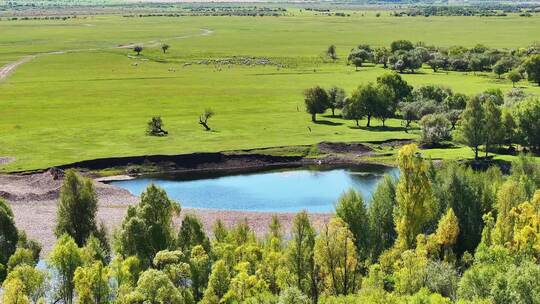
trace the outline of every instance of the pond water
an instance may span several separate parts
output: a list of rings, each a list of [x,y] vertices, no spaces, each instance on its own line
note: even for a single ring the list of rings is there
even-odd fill
[[[350,188],[354,188],[362,194],[365,199],[369,200],[377,184],[386,173],[397,176],[398,169],[375,165],[362,165],[343,168],[329,167],[322,166],[281,169],[266,171],[228,175],[218,174],[194,174],[146,176],[131,180],[110,182],[111,184],[124,188],[136,195],[140,195],[149,184],[153,183],[166,190],[170,198],[180,202],[183,207],[272,212],[297,212],[303,210],[322,213],[334,211],[334,205],[341,194]]]

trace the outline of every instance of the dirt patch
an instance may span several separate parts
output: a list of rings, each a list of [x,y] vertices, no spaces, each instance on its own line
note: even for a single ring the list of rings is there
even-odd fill
[[[403,146],[414,142],[414,140],[410,139],[404,139],[402,140],[391,140],[380,142],[378,143],[380,147],[386,147],[395,148]]]
[[[365,155],[370,154],[373,150],[368,146],[364,144],[360,143],[353,143],[331,142],[322,142],[317,145],[320,152],[330,154],[330,153],[347,154]]]
[[[8,164],[16,160],[16,158],[12,157],[0,157],[0,166]]]

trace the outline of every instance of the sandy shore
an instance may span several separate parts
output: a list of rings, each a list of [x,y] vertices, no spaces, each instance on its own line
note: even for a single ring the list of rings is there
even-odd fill
[[[26,231],[29,237],[38,240],[43,246],[43,253],[47,255],[55,241],[54,230],[58,197],[62,182],[61,178],[55,178],[55,174],[48,172],[26,175],[0,175],[0,196],[6,199],[10,203],[14,213],[17,227]],[[136,204],[140,198],[131,194],[126,190],[110,185],[95,181],[95,186],[98,196],[99,203],[98,216],[99,220],[104,222],[110,233],[120,225],[130,204]],[[181,221],[181,217],[186,214],[194,214],[200,217],[208,233],[216,219],[221,219],[226,225],[231,226],[240,220],[247,219],[248,223],[259,236],[263,235],[267,232],[269,223],[274,213],[233,211],[225,210],[183,208],[181,216],[175,219],[177,228]],[[285,232],[289,232],[295,213],[278,213]],[[310,214],[314,226],[320,227],[330,218],[331,214]]]

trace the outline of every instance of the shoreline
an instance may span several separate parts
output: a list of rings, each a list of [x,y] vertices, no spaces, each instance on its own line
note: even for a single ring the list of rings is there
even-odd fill
[[[86,177],[92,178],[98,198],[97,221],[106,224],[110,237],[121,224],[129,206],[138,203],[140,198],[121,188],[107,183],[116,180],[126,180],[149,174],[202,174],[211,172],[225,175],[264,171],[281,168],[293,168],[305,166],[321,166],[388,165],[367,161],[362,157],[373,156],[373,151],[369,146],[359,143],[320,143],[317,147],[321,153],[318,157],[290,156],[275,156],[256,153],[250,154],[245,151],[218,153],[200,153],[171,156],[148,156],[91,160],[49,169],[45,171],[14,174],[0,174],[0,196],[9,202],[13,210],[17,227],[26,231],[28,237],[35,239],[43,245],[43,257],[51,250],[56,240],[54,233],[57,204],[63,177],[63,170],[73,168]],[[221,219],[228,228],[240,221],[246,219],[249,225],[259,237],[267,233],[272,216],[276,214],[281,221],[283,231],[288,235],[296,212],[286,212],[247,211],[182,207],[181,215],[174,218],[175,225],[178,229],[185,214],[194,214],[200,218],[206,231],[210,236],[212,226],[217,219]],[[309,213],[314,228],[319,229],[332,217],[333,213]],[[109,170],[113,167],[120,174],[104,175],[98,170]]]

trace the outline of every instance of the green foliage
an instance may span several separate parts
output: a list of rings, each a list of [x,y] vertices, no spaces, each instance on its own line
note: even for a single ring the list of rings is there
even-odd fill
[[[228,291],[231,278],[229,270],[223,260],[217,260],[212,266],[212,270],[208,282],[208,286],[205,291],[202,303],[208,304],[213,303],[220,303],[220,302]]]
[[[531,98],[526,101],[521,103],[518,107],[516,114],[517,122],[523,142],[527,146],[536,151],[540,151],[540,124],[537,122],[540,121],[540,98]]]
[[[3,304],[10,304],[33,303],[39,303],[39,301],[44,299],[47,291],[47,276],[46,272],[36,269],[33,265],[21,264],[11,270],[3,284]]]
[[[527,74],[528,80],[534,82],[538,83],[540,86],[540,55],[536,54],[531,56],[525,61],[523,65]]]
[[[10,272],[16,267],[20,265],[28,265],[33,267],[35,266],[37,262],[34,258],[34,256],[33,252],[29,249],[21,248],[17,248],[13,255],[9,258],[9,260],[7,264],[7,269],[8,273]]]
[[[12,211],[9,205],[0,197],[0,265],[6,265],[8,261],[10,256],[15,252],[18,239],[18,233],[14,220]],[[2,269],[0,266],[0,282],[2,282],[5,277],[6,273],[5,274],[6,269]]]
[[[58,297],[62,299],[64,303],[69,304],[73,303],[74,291],[74,280],[75,272],[78,267],[83,265],[83,261],[80,248],[78,248],[74,240],[68,235],[64,233],[58,240],[49,255],[48,264],[54,272],[56,281],[57,281],[58,290],[56,290]]]
[[[83,246],[90,235],[98,232],[95,218],[97,210],[97,197],[91,180],[81,177],[73,170],[66,170],[58,204],[55,232],[57,237],[67,234],[73,238],[78,246]]]
[[[353,189],[349,189],[346,193],[342,194],[337,203],[335,212],[337,217],[341,218],[346,223],[354,238],[357,254],[361,261],[365,260],[369,255],[371,251],[369,238],[371,234],[367,212],[367,208],[361,195]]]
[[[74,286],[77,296],[77,303],[84,304],[104,304],[109,303],[110,295],[109,280],[110,276],[108,267],[104,267],[101,261],[98,261],[88,266],[78,267],[75,272],[73,280]]]
[[[308,113],[312,115],[312,121],[315,122],[316,120],[316,114],[321,114],[325,112],[329,105],[329,97],[326,91],[317,85],[316,87],[311,88],[304,91],[304,95],[305,99],[304,99],[306,110]]]
[[[485,126],[485,115],[480,98],[477,95],[469,100],[465,109],[462,114],[461,123],[459,129],[459,135],[458,140],[472,148],[475,154],[475,159],[478,159],[478,154],[479,146],[484,143],[485,135],[486,131]]]
[[[157,252],[170,248],[175,244],[174,230],[172,226],[172,216],[180,212],[180,208],[178,204],[170,200],[164,190],[159,188],[151,183],[141,197],[139,205],[129,207],[127,214],[116,237],[116,241],[117,251],[125,257],[135,255],[145,265],[151,265],[153,259]]]
[[[359,288],[360,278],[358,258],[354,244],[355,240],[353,235],[344,221],[338,218],[332,218],[329,223],[324,226],[315,240],[314,255],[315,264],[319,267],[322,279],[323,289],[324,292],[331,295],[344,295],[355,292]]]
[[[413,89],[412,86],[407,83],[399,74],[395,73],[387,73],[377,77],[377,83],[380,85],[386,86],[391,89],[396,100],[396,102],[403,101],[411,95]]]
[[[315,268],[314,255],[315,238],[316,233],[310,222],[308,214],[304,211],[297,214],[294,219],[291,231],[291,239],[288,245],[286,254],[287,264],[291,274],[291,285],[297,288],[303,293],[310,296],[311,299],[316,299],[318,294],[317,289],[317,283],[318,275]]]
[[[192,248],[198,245],[202,246],[205,252],[210,253],[210,243],[209,239],[206,235],[203,225],[198,217],[194,215],[188,214],[184,218],[178,235],[177,242],[178,246],[188,257],[191,253]]]
[[[285,289],[281,294],[280,293],[278,304],[309,304],[310,302],[307,296],[303,294],[300,290],[294,287],[293,287]]]
[[[368,210],[369,227],[371,238],[370,242],[372,250],[371,256],[374,258],[378,257],[383,251],[391,247],[394,243],[397,236],[394,225],[393,214],[396,203],[395,197],[396,193],[396,181],[391,175],[386,175],[379,183],[372,197]]]
[[[345,90],[336,86],[332,86],[328,91],[328,95],[329,107],[330,108],[332,112],[332,116],[335,116],[335,109],[342,109],[345,104],[346,96]]]

